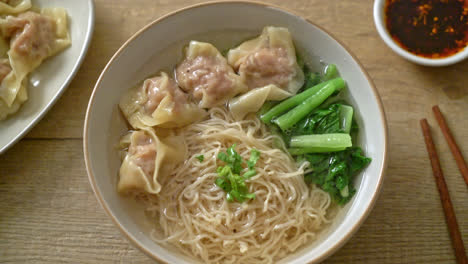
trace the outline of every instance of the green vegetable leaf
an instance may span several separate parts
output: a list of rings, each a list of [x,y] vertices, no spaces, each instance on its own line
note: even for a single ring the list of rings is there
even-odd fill
[[[253,149],[251,151],[251,156],[249,160],[245,162],[246,163],[248,167],[243,175],[240,173],[245,170],[242,166],[244,161],[240,155],[235,150],[236,145],[234,144],[225,151],[218,154],[218,159],[224,162],[225,166],[218,166],[217,171],[218,176],[214,183],[225,191],[227,201],[232,202],[237,201],[241,203],[247,200],[254,199],[256,194],[249,193],[245,180],[246,180],[252,177],[257,173],[254,167],[260,156],[260,151]]]
[[[363,153],[362,149],[358,148],[355,148],[353,152],[351,154],[351,162],[350,160],[351,165],[350,169],[352,174],[359,172],[362,168],[366,167],[371,161],[371,158],[366,157]]]
[[[243,174],[243,177],[246,179],[248,179],[256,175],[257,171],[256,173],[256,170],[252,169],[253,170],[250,170]]]
[[[330,194],[332,198],[340,204],[344,204],[350,200],[356,191],[353,185],[353,181],[358,172],[367,166],[372,160],[365,156],[359,147],[350,147],[355,140],[359,129],[354,114],[354,109],[336,95],[345,88],[346,83],[339,75],[336,65],[331,64],[324,68],[322,74],[311,71],[304,62],[303,68],[305,80],[303,85],[297,94],[280,102],[276,102],[274,106],[268,104],[258,112],[259,117],[273,134],[278,135],[282,138],[289,152],[298,163],[307,160],[310,164],[312,171],[303,176],[306,183],[314,183]],[[250,177],[254,175],[249,169],[244,175]],[[247,162],[248,168],[252,166]]]
[[[224,190],[228,189],[228,186],[226,181],[225,178],[218,177],[215,181],[215,184],[220,187],[220,188]]]
[[[345,132],[342,126],[342,122],[340,118],[340,104],[333,104],[324,109],[318,109],[314,111],[307,116],[298,123],[292,132],[295,135],[324,134],[333,133],[345,133]]]
[[[231,193],[228,192],[226,196],[228,202],[234,202],[234,198],[231,194]]]
[[[340,204],[345,204],[350,200],[356,191],[353,185],[353,181],[358,172],[368,165],[371,161],[371,159],[364,156],[361,148],[357,147],[351,147],[343,151],[331,153],[309,154],[305,154],[302,158],[308,161],[313,171],[304,176],[307,183],[315,183],[325,191],[330,193],[333,199]]]
[[[320,83],[321,82],[321,78],[320,74],[315,72],[311,72],[307,70],[304,74],[305,78],[304,84],[303,85],[299,91],[298,91],[299,93],[304,91]]]
[[[218,155],[218,159],[225,162],[226,163],[230,163],[230,162],[229,158],[227,154],[223,152],[220,152]]]
[[[197,159],[201,162],[205,161],[204,160],[204,155],[200,155],[196,156],[196,158]]]
[[[227,154],[229,155],[231,163],[231,168],[232,166],[233,173],[237,174],[241,174],[240,173],[242,169],[242,162],[243,162],[242,158],[235,150],[236,144],[233,144],[232,146],[227,149]]]
[[[258,150],[254,149],[252,149],[250,158],[247,162],[248,167],[251,171],[253,169],[260,157],[260,152]]]
[[[254,193],[247,193],[249,194],[245,194],[242,196],[246,199],[255,199],[255,197],[256,197]]]

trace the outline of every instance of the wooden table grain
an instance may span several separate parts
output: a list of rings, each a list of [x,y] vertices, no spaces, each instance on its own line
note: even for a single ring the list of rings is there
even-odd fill
[[[406,61],[391,51],[379,37],[374,27],[372,16],[373,1],[313,0],[300,0],[290,1],[273,0],[267,1],[288,8],[322,26],[343,42],[357,56],[374,81],[383,101],[389,126],[389,164],[382,192],[372,212],[360,229],[345,246],[324,263],[456,263],[442,209],[418,122],[421,118],[426,117],[430,123],[464,241],[468,245],[468,191],[431,112],[431,106],[438,104],[445,115],[464,156],[468,157],[468,61],[444,68],[426,68]],[[5,263],[152,263],[150,259],[134,247],[125,239],[100,207],[89,185],[83,159],[82,130],[86,106],[93,87],[103,67],[119,47],[142,26],[167,13],[203,1],[185,0],[95,0],[96,18],[95,31],[89,52],[80,70],[64,95],[46,116],[26,137],[0,157],[0,262]]]

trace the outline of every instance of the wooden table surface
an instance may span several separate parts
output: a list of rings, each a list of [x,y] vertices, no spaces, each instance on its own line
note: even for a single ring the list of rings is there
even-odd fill
[[[329,30],[357,56],[374,81],[383,100],[389,128],[389,162],[383,189],[374,209],[360,229],[345,246],[324,263],[456,263],[438,194],[430,166],[419,124],[421,118],[427,117],[431,126],[463,238],[468,247],[468,191],[431,112],[431,107],[437,103],[445,115],[464,156],[468,158],[468,61],[444,68],[426,68],[406,61],[391,51],[379,37],[374,27],[372,15],[373,1],[313,0],[300,0],[290,1],[273,0],[267,1],[292,10]],[[186,0],[95,0],[96,20],[94,36],[87,56],[80,70],[64,95],[39,124],[22,140],[0,157],[0,262],[31,263],[53,263],[60,262],[83,263],[151,263],[150,259],[133,246],[122,236],[98,203],[89,185],[83,159],[82,130],[86,106],[94,85],[103,67],[119,47],[142,26],[167,13],[201,1]]]

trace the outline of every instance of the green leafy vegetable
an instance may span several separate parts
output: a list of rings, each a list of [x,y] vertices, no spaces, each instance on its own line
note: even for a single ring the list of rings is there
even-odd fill
[[[349,201],[355,192],[355,188],[353,186],[353,181],[356,174],[370,163],[371,159],[364,156],[361,148],[357,147],[352,147],[340,152],[317,154],[305,154],[300,158],[307,160],[310,164],[312,171],[304,176],[306,183],[315,183],[325,191],[331,194],[333,199],[340,204],[344,204]]]
[[[226,150],[226,153],[222,152],[221,151],[218,155],[218,159],[226,163],[226,166],[230,167],[233,173],[237,174],[241,174],[240,173],[242,169],[242,162],[243,162],[242,158],[235,150],[236,144],[234,144]]]
[[[353,147],[352,141],[356,138],[359,129],[354,116],[354,109],[336,95],[345,87],[345,81],[339,75],[336,65],[332,64],[327,65],[321,74],[311,71],[303,62],[304,75],[305,79],[304,84],[296,95],[279,102],[265,104],[257,114],[273,134],[279,135],[287,145],[288,151],[296,161],[300,162],[306,160],[310,163],[311,171],[304,176],[306,182],[316,184],[325,191],[331,194],[334,200],[340,204],[344,204],[349,201],[356,191],[353,186],[353,179],[358,172],[370,163],[371,159],[364,156],[362,150],[358,147]]]
[[[295,156],[310,153],[320,153],[335,152],[342,151],[346,149],[346,147],[294,147],[292,148],[288,148],[288,152],[292,155]]]
[[[252,149],[250,158],[247,162],[248,167],[250,170],[253,169],[260,157],[260,152],[258,150],[254,149]]]
[[[232,172],[231,167],[227,166],[217,168],[218,177],[215,182],[219,187],[226,191],[226,197],[229,202],[234,202],[235,200],[242,203],[246,200],[255,198],[255,194],[247,192],[249,191],[245,183],[245,178],[239,175]]]
[[[296,135],[320,134],[331,133],[339,133],[344,132],[340,128],[339,115],[339,105],[335,104],[326,109],[318,109],[314,111],[298,123],[294,131]]]
[[[205,161],[204,160],[204,155],[200,155],[196,156],[196,158],[197,159],[201,162]]]
[[[304,83],[300,90],[298,92],[300,93],[322,82],[322,76],[317,72],[312,72],[308,66],[304,62],[302,65],[298,63],[299,66],[302,67],[304,75]]]
[[[306,117],[297,123],[293,130],[290,132],[294,135],[324,134],[331,133],[349,133],[351,126],[353,114],[353,107],[337,103],[328,106],[327,108],[317,109],[312,112]]]
[[[248,168],[243,168],[244,161],[240,155],[235,150],[236,145],[234,144],[225,151],[227,152],[220,152],[217,158],[226,164],[217,168],[218,177],[214,183],[226,192],[226,197],[229,202],[237,201],[241,203],[247,200],[253,199],[255,198],[255,194],[249,192],[245,182],[248,179],[256,175],[255,166],[260,157],[260,153],[257,149],[252,149],[250,159],[244,162]]]
[[[345,85],[345,81],[341,78],[337,78],[320,83],[300,93],[285,100],[271,108],[270,110],[260,116],[260,118],[263,122],[268,123],[273,119],[277,117],[302,103],[309,98],[318,93],[326,86],[328,85],[332,87],[336,88],[336,90],[341,90]]]
[[[330,96],[334,93],[343,89],[344,87],[344,82],[339,80],[339,78],[328,81],[330,82],[328,83],[309,96],[295,107],[291,110],[272,121],[276,124],[284,131],[290,128],[294,125],[312,112],[316,108],[321,104]],[[316,89],[312,88],[300,94],[300,95]],[[271,112],[274,108],[268,112]],[[282,104],[280,103],[278,106]]]
[[[307,72],[309,73],[305,73],[305,79],[304,84],[300,90],[298,91],[300,92],[304,91],[313,87],[321,82],[321,77],[319,73],[313,72]]]
[[[352,143],[350,135],[345,133],[335,133],[331,134],[321,134],[303,135],[291,137],[290,146],[294,148],[312,148],[316,147],[323,148],[332,148],[334,149],[339,148],[343,148],[351,147]]]

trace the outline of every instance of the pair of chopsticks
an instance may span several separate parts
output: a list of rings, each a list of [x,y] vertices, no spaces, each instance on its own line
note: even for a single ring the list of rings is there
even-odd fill
[[[433,172],[440,196],[452,242],[455,252],[456,259],[458,264],[468,264],[468,260],[463,242],[453,207],[445,180],[443,174],[438,156],[432,138],[429,126],[426,119],[422,119],[420,122],[424,136],[427,149],[431,163]],[[438,106],[434,106],[432,109],[439,125],[455,159],[460,171],[463,176],[466,183],[468,186],[468,167],[454,139]]]

